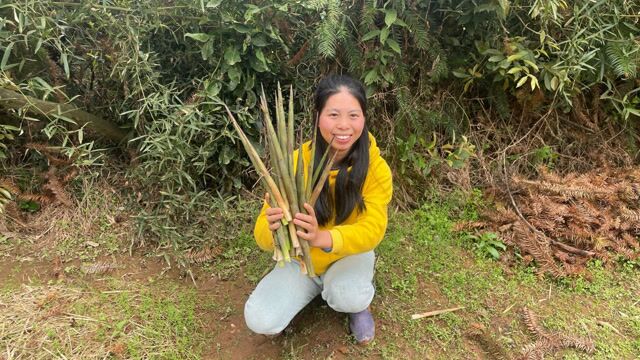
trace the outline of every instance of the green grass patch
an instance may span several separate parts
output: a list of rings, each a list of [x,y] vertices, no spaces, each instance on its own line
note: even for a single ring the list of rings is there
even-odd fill
[[[378,248],[377,285],[378,295],[374,302],[380,304],[379,316],[386,324],[386,328],[403,330],[381,332],[379,343],[398,343],[411,349],[419,357],[438,358],[443,354],[450,357],[467,357],[470,342],[464,337],[473,324],[480,324],[493,334],[504,351],[517,354],[523,346],[536,340],[524,325],[521,314],[525,305],[537,314],[548,331],[590,338],[596,343],[595,358],[609,358],[632,359],[639,353],[638,343],[640,338],[637,296],[640,292],[638,272],[627,268],[605,269],[597,261],[589,266],[588,276],[557,280],[538,276],[534,268],[517,265],[506,272],[505,265],[480,252],[465,233],[455,233],[451,230],[456,222],[477,220],[482,198],[475,192],[468,196],[453,194],[445,198],[434,198],[419,209],[410,213],[396,214],[392,217],[386,237]],[[465,306],[457,312],[420,320],[410,320],[410,314],[452,307]],[[591,357],[576,350],[564,350],[562,354],[580,359]]]
[[[128,282],[112,278],[106,285],[69,286],[62,284],[47,286],[27,286],[20,291],[0,294],[0,303],[10,304],[3,312],[2,322],[16,326],[0,328],[0,345],[17,356],[28,358],[39,358],[54,355],[58,358],[99,358],[200,359],[203,351],[206,339],[202,321],[197,315],[206,299],[200,298],[194,289],[165,282],[148,283]],[[40,347],[23,346],[36,339],[43,341]],[[17,326],[24,326],[33,330],[27,332],[12,331]]]

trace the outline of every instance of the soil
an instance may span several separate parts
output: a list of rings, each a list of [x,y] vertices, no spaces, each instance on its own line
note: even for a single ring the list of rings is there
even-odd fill
[[[204,330],[208,339],[202,355],[202,359],[278,359],[292,353],[301,358],[345,359],[351,358],[360,350],[347,335],[346,316],[330,309],[320,297],[313,300],[301,313],[296,316],[284,333],[275,337],[269,337],[253,333],[246,327],[243,316],[243,306],[254,286],[245,276],[239,276],[232,280],[221,280],[208,274],[202,270],[197,270],[194,274],[198,297],[214,299],[216,304],[223,304],[212,309],[198,308],[198,317],[205,323]],[[152,279],[156,281],[168,281],[180,287],[194,289],[194,283],[191,278],[174,269],[167,269],[166,264],[159,259],[139,256],[122,256],[97,259],[96,264],[102,261],[115,263],[119,266],[104,274],[85,274],[81,272],[82,264],[79,260],[63,263],[39,260],[14,254],[0,259],[0,284],[10,284],[17,287],[23,284],[44,284],[64,278],[69,285],[77,283],[87,287],[99,289],[104,287],[105,279],[111,277],[143,282]],[[69,275],[65,273],[64,268],[79,269]],[[300,341],[300,337],[308,336],[310,341]]]

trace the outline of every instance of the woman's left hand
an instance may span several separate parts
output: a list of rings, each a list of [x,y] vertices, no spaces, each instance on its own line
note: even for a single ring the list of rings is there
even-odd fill
[[[297,213],[294,218],[294,224],[307,231],[298,230],[297,233],[298,237],[307,240],[310,246],[322,248],[331,248],[333,245],[332,239],[329,231],[323,230],[319,230],[316,216],[313,207],[307,203],[303,204],[308,214]]]

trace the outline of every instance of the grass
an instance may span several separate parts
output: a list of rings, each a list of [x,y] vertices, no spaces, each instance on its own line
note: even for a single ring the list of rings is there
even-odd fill
[[[467,358],[470,350],[466,335],[472,323],[478,323],[491,331],[500,345],[509,353],[517,353],[521,347],[535,339],[523,325],[519,312],[525,305],[541,317],[542,323],[548,330],[592,338],[596,345],[595,359],[633,359],[640,353],[640,332],[637,325],[640,318],[637,299],[640,289],[637,270],[619,269],[612,271],[595,262],[589,268],[590,281],[584,277],[560,280],[539,277],[531,267],[518,266],[514,269],[505,269],[503,265],[473,252],[473,245],[465,242],[469,237],[451,232],[454,222],[462,220],[476,220],[479,197],[473,195],[466,199],[456,196],[432,201],[413,213],[394,215],[387,237],[380,246],[377,281],[379,297],[376,301],[385,305],[380,315],[392,328],[403,330],[383,332],[381,343],[403,344],[422,356],[433,358],[444,357]],[[410,313],[449,307],[465,306],[464,310],[429,319],[409,321]],[[583,353],[567,350],[562,355],[580,359],[590,357]]]
[[[21,289],[0,295],[0,302],[7,305],[0,316],[0,343],[3,349],[7,349],[8,358],[107,358],[111,356],[119,358],[193,359],[199,358],[205,339],[202,329],[203,325],[197,315],[201,300],[194,289],[186,289],[167,282],[160,282],[146,285],[112,278],[100,287],[79,284],[72,286],[66,284],[32,286],[26,284]]]
[[[281,337],[264,345],[242,325],[242,307],[247,295],[259,280],[274,264],[270,254],[260,251],[252,238],[250,221],[238,221],[243,227],[221,239],[218,245],[224,249],[220,255],[195,270],[200,286],[211,278],[223,282],[206,289],[195,289],[190,281],[161,279],[150,281],[148,276],[130,282],[117,275],[87,278],[82,273],[70,271],[63,282],[35,278],[27,285],[16,282],[20,270],[13,270],[0,287],[0,349],[14,349],[8,358],[103,357],[182,359],[187,358],[232,358],[241,354],[247,358],[284,358],[289,359],[338,357],[395,359],[402,358],[453,359],[481,356],[490,360],[496,352],[512,358],[536,339],[523,322],[522,309],[531,308],[547,331],[588,338],[597,345],[593,356],[574,350],[564,350],[548,357],[558,359],[635,359],[640,351],[640,276],[637,265],[628,262],[608,269],[598,262],[592,262],[585,276],[558,280],[539,276],[532,266],[507,267],[474,243],[474,238],[451,231],[457,221],[476,221],[483,200],[478,192],[467,196],[453,194],[446,197],[435,197],[413,212],[391,214],[387,236],[377,250],[376,281],[377,294],[372,305],[378,328],[376,340],[366,348],[354,346],[343,315],[335,313],[321,301],[314,301]],[[412,314],[464,305],[461,311],[411,321]],[[107,237],[113,235],[112,228],[122,226],[106,222],[105,228],[94,228]],[[100,219],[109,219],[104,212],[94,211],[92,223],[100,225]],[[78,255],[74,244],[61,247],[71,256]],[[77,251],[91,258],[96,255],[81,247]],[[80,233],[68,231],[68,238],[80,239]],[[65,217],[71,230],[76,217]],[[28,324],[29,332],[16,332]],[[119,234],[117,243],[128,245]],[[93,235],[88,231],[79,243]]]

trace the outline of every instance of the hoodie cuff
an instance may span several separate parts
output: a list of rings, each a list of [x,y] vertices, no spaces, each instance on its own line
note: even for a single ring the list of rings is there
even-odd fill
[[[339,253],[343,248],[343,239],[342,235],[339,230],[335,229],[331,229],[333,230],[329,230],[329,231],[331,235],[333,244],[331,252],[333,254]]]

